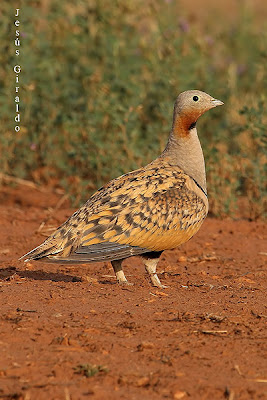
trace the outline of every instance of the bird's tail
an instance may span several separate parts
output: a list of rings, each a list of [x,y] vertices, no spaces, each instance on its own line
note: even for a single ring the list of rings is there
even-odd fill
[[[38,260],[52,254],[57,254],[62,251],[62,249],[55,245],[51,239],[52,238],[48,238],[47,240],[37,247],[32,250],[21,257],[20,256],[19,260],[24,260],[24,262],[27,262],[33,260]]]
[[[72,248],[74,248],[78,238],[75,237],[75,231],[71,234],[69,233],[71,229],[71,225],[67,221],[62,225],[50,236],[41,244],[37,247],[32,250],[21,257],[20,260],[22,259],[26,262],[32,260],[39,260],[46,257],[56,255],[60,253],[64,256],[68,256]]]

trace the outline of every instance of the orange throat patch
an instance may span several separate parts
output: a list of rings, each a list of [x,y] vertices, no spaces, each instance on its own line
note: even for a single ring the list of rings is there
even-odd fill
[[[198,116],[190,115],[191,116],[185,115],[179,115],[175,120],[173,128],[173,132],[174,134],[177,138],[181,137],[185,138],[186,137],[190,134],[190,130],[196,126],[196,122],[198,118]]]

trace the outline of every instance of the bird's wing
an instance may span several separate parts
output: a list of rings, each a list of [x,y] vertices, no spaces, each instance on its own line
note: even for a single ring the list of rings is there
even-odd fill
[[[100,189],[49,238],[33,252],[39,249],[35,255],[30,253],[26,256],[46,257],[63,262],[82,262],[108,260],[123,258],[149,251],[159,251],[173,248],[188,240],[199,228],[207,213],[207,202],[203,199],[204,195],[191,178],[178,168],[164,164],[164,168],[156,164],[152,163],[147,167],[122,176],[110,182]]]
[[[105,246],[105,242],[109,242],[109,247],[113,243],[114,247],[123,245],[132,246],[136,248],[146,249],[150,251],[159,251],[173,248],[188,240],[199,228],[207,214],[207,210],[204,200],[190,188],[190,178],[182,173],[174,180],[162,179],[162,177],[156,175],[150,176],[151,181],[147,189],[143,180],[136,188],[130,187],[128,193],[126,191],[119,201],[114,199],[114,205],[116,208],[116,213],[109,214],[110,209],[99,219],[90,221],[82,235],[79,246],[76,252],[85,252],[90,249],[92,245]]]

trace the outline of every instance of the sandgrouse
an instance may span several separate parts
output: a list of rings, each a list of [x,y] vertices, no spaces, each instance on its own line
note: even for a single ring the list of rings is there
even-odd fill
[[[40,245],[22,257],[25,261],[34,260],[41,260],[54,263],[87,263],[101,261],[111,261],[118,283],[128,284],[127,280],[122,269],[122,261],[130,256],[141,255],[146,269],[152,280],[152,284],[158,287],[163,287],[156,273],[156,267],[162,251],[175,248],[189,240],[199,229],[208,212],[208,205],[204,159],[196,128],[196,122],[201,115],[210,109],[223,104],[223,102],[212,97],[204,92],[196,90],[189,90],[180,94],[175,102],[172,129],[165,149],[159,157],[143,168],[130,172],[111,181],[94,193],[89,200]]]

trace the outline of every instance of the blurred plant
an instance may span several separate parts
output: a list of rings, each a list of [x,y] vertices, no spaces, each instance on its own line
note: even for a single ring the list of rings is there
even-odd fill
[[[106,373],[108,372],[108,368],[104,366],[100,365],[84,364],[78,364],[74,369],[76,374],[80,374],[86,377],[91,377],[97,374],[102,373]]]
[[[206,27],[198,20],[182,13],[178,2],[162,0],[144,3],[139,0],[132,2],[121,0],[110,2],[103,0],[81,0],[76,4],[70,0],[49,2],[29,0],[22,6],[21,21],[21,54],[18,60],[23,70],[20,74],[21,128],[19,133],[14,133],[15,97],[15,75],[13,68],[18,62],[14,54],[13,38],[15,34],[13,10],[8,2],[0,2],[1,23],[0,32],[2,47],[0,69],[0,98],[1,116],[0,149],[0,168],[3,173],[33,180],[40,184],[50,184],[62,186],[71,194],[76,206],[87,199],[93,191],[110,179],[149,162],[164,149],[171,123],[173,102],[180,91],[195,88],[203,90],[225,101],[225,107],[211,112],[199,122],[199,133],[206,159],[211,212],[216,216],[235,215],[257,218],[263,215],[266,168],[266,114],[262,103],[267,87],[266,57],[267,30],[261,29],[246,9],[241,7],[239,18],[228,24],[211,15]]]

